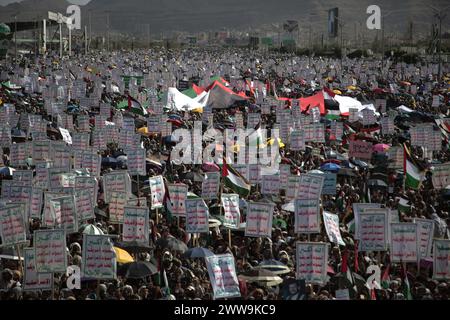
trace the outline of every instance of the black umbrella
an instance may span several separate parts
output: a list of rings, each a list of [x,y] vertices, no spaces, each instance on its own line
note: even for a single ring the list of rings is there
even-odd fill
[[[119,248],[123,249],[129,252],[134,253],[151,252],[154,248],[146,244],[135,242],[137,241],[132,241],[134,242],[124,242],[116,243],[115,246]]]
[[[188,249],[187,245],[183,242],[174,237],[170,237],[166,238],[161,238],[157,240],[156,245],[163,249],[168,248],[175,251],[179,251],[183,253],[187,251]]]
[[[141,279],[155,274],[158,273],[158,269],[156,266],[149,262],[143,261],[134,261],[136,262],[129,263],[124,265],[123,268],[120,273],[124,272],[126,278],[135,279]]]
[[[197,247],[187,250],[184,254],[184,257],[189,258],[203,258],[214,255],[214,253],[209,250],[205,248]]]

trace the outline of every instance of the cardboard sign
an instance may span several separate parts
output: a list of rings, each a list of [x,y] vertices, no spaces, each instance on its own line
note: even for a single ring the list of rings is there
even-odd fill
[[[169,196],[168,200],[168,207],[170,211],[173,216],[186,216],[186,204],[185,202],[187,198],[188,186],[184,184],[169,184],[168,187]]]
[[[372,156],[372,145],[370,142],[359,140],[350,140],[349,147],[349,156],[352,157],[365,160],[371,160]]]
[[[333,214],[325,211],[323,211],[323,219],[325,227],[329,240],[334,243],[344,246],[346,245],[342,238],[339,227],[339,217],[337,214]]]
[[[121,192],[130,195],[131,193],[131,179],[127,171],[118,171],[116,172],[112,172],[107,174],[103,176],[103,181],[104,199],[105,203],[109,203],[110,199],[110,192]]]
[[[319,219],[320,211],[320,205],[318,199],[304,200],[300,199],[296,199],[294,203],[295,213],[295,231],[297,234],[306,233],[304,234],[319,233],[320,231],[320,217]]]
[[[298,192],[296,197],[300,199],[318,199],[321,197],[325,176],[321,175],[301,174],[300,178],[300,182],[298,186]]]
[[[23,290],[26,291],[51,290],[52,286],[53,276],[51,273],[37,273],[36,270],[35,248],[25,248],[23,252],[24,258],[24,267]]]
[[[0,234],[2,241],[2,246],[12,246],[18,244],[26,243],[27,239],[26,240],[27,227],[22,206],[20,205],[9,204],[0,208]]]
[[[81,273],[83,277],[94,279],[116,279],[116,271],[117,266],[116,259],[116,254],[110,237],[106,235],[92,235],[84,234],[83,237],[82,268]]]
[[[124,193],[120,192],[111,192],[110,194],[109,211],[109,220],[113,223],[121,224],[124,220],[124,209],[126,205],[132,205],[127,203],[128,199],[128,195]]]
[[[224,254],[222,255],[217,255],[206,257],[206,262],[210,280],[214,295],[214,299],[226,298],[241,297],[239,283],[236,273],[234,257],[230,254]]]
[[[185,204],[186,202],[186,233],[209,233],[209,211],[207,206],[202,198],[196,198],[194,199],[186,199]]]
[[[390,254],[391,262],[417,262],[419,257],[418,252],[417,225],[418,224],[412,223],[392,223],[391,226],[391,241]]]
[[[46,224],[48,226],[52,226],[55,228],[59,228],[64,230],[68,233],[73,233],[78,232],[78,225],[76,208],[74,196],[63,196],[65,197],[54,198],[50,200],[51,223],[49,223],[50,219],[47,219]]]
[[[201,195],[203,199],[208,200],[217,199],[218,197],[219,188],[220,184],[220,172],[208,172],[207,174],[206,172],[204,179],[202,183],[202,195]]]
[[[360,251],[385,251],[387,242],[387,227],[388,223],[387,216],[387,209],[385,212],[373,213],[365,212],[359,214],[359,241],[358,243]]]
[[[263,175],[262,177],[261,194],[266,195],[278,195],[280,190],[280,175],[278,174],[276,175]]]
[[[149,241],[149,211],[148,207],[126,206],[125,205],[124,210],[123,230],[122,237],[124,242],[134,242],[143,244],[148,245]]]
[[[296,247],[296,279],[304,279],[308,283],[317,284],[321,285],[327,282],[328,254],[328,244],[324,243],[302,242],[297,242]]]
[[[274,203],[265,203],[249,202],[247,205],[247,217],[245,233],[245,237],[271,237],[273,217]]]
[[[433,242],[434,232],[434,220],[421,219],[415,218],[413,222],[417,224],[418,235],[419,259],[423,259],[431,257],[431,250]]]
[[[240,222],[239,196],[236,194],[221,194],[221,202],[223,207],[224,213],[224,218],[223,225],[228,228],[235,229],[239,228]]]
[[[39,273],[65,273],[67,269],[66,235],[64,230],[34,230],[34,243],[36,267],[36,271]]]
[[[433,279],[440,280],[446,280],[450,279],[450,240],[434,239],[433,256]]]
[[[432,178],[433,186],[436,189],[442,189],[450,185],[450,163],[446,163],[442,164],[433,164]]]
[[[165,188],[164,181],[162,176],[156,176],[149,179],[151,195],[151,209],[162,208],[165,194]]]
[[[146,150],[144,149],[135,149],[133,150],[127,150],[127,168],[130,175],[139,175],[143,176],[146,175]]]

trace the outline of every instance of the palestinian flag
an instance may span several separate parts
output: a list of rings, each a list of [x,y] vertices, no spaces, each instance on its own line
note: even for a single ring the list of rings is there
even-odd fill
[[[391,279],[390,278],[389,271],[390,273],[390,265],[387,265],[385,270],[384,270],[383,274],[381,278],[381,284],[382,288],[387,289],[389,288]]]
[[[128,111],[139,115],[144,116],[148,115],[148,113],[137,100],[128,95]]]
[[[223,159],[222,172],[222,177],[225,185],[241,196],[245,197],[249,195],[251,187],[249,182],[240,174],[233,168],[229,165],[227,163],[225,159]]]
[[[406,199],[402,197],[398,197],[397,200],[399,200],[398,205],[398,211],[400,212],[409,213],[411,209],[411,203]]]
[[[402,265],[401,270],[403,283],[402,285],[403,289],[403,293],[405,297],[406,300],[413,300],[413,299],[409,282],[406,270],[403,264],[402,262]]]
[[[417,190],[420,188],[420,185],[423,178],[423,174],[420,170],[412,161],[409,152],[404,144],[404,169],[405,183],[405,187],[408,187],[412,189]]]

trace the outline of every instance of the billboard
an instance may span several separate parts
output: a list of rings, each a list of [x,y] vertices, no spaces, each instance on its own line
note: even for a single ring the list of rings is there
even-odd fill
[[[339,9],[337,8],[333,8],[328,11],[328,31],[329,37],[331,37],[333,38],[338,36],[338,13]]]

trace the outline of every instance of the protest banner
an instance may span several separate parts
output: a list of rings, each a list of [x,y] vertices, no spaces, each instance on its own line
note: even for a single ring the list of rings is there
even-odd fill
[[[285,190],[287,190],[288,184],[288,179],[291,174],[291,166],[286,164],[281,164],[279,165],[280,175],[280,189]]]
[[[331,141],[333,136],[334,138],[334,140],[341,141],[342,141],[343,132],[344,132],[343,128],[343,124],[342,122],[332,121],[330,127],[330,139]]]
[[[381,129],[382,135],[387,135],[395,133],[394,119],[393,119],[389,117],[382,117],[380,121],[381,123]]]
[[[35,260],[36,270],[39,273],[65,273],[67,268],[66,236],[65,230],[35,230],[33,239],[34,239]]]
[[[116,274],[117,270],[116,255],[110,237],[107,235],[93,235],[83,234],[83,241],[82,264],[81,273],[83,277],[100,280],[107,280],[116,279],[117,275]]]
[[[261,172],[261,166],[258,164],[249,164],[248,167],[248,176],[249,180],[248,181],[252,184],[256,184],[260,183],[262,179]]]
[[[325,136],[324,125],[320,123],[314,123],[316,124],[311,124],[305,125],[303,129],[304,135],[304,142],[308,142],[323,143],[325,142]]]
[[[73,149],[78,150],[85,150],[89,148],[90,146],[90,135],[89,133],[81,132],[76,132],[72,134],[72,145]]]
[[[128,197],[128,195],[124,193],[120,192],[111,192],[110,195],[110,200],[108,205],[109,209],[109,214],[110,218],[110,222],[119,224],[123,223],[124,213],[124,209],[126,205],[132,205],[127,203]]]
[[[2,241],[1,246],[13,246],[19,244],[24,244],[27,240],[26,236],[27,232],[27,224],[25,219],[23,210],[23,206],[15,204],[8,204],[0,207],[0,234]]]
[[[34,161],[51,159],[50,158],[50,147],[51,143],[50,140],[45,140],[41,141],[33,141],[32,146],[32,157]]]
[[[297,198],[299,195],[299,190],[301,181],[301,177],[296,175],[290,175],[288,178],[287,184],[286,197],[287,200],[291,200]]]
[[[370,160],[372,157],[372,145],[370,142],[359,140],[350,140],[349,145],[349,157],[352,157],[365,160]]]
[[[320,233],[320,217],[319,219],[320,211],[320,205],[318,199],[312,199],[308,200],[302,199],[295,199],[294,203],[295,215],[295,232],[298,234],[305,233],[303,234]]]
[[[370,209],[381,208],[381,204],[377,203],[353,203],[352,206],[355,222],[355,232],[354,236],[356,240],[360,238],[359,233],[360,226],[359,215],[362,211],[363,213],[365,209]]]
[[[329,240],[334,243],[344,246],[346,245],[342,238],[339,227],[339,217],[337,214],[333,214],[329,212],[323,211],[323,219],[325,227]]]
[[[97,179],[95,177],[89,176],[76,176],[75,179],[75,190],[88,190],[91,196],[92,202],[95,206],[97,203],[98,183]]]
[[[300,182],[298,188],[298,194],[295,196],[300,199],[318,199],[321,197],[325,176],[321,175],[301,174],[300,178]]]
[[[417,224],[413,223],[392,223],[391,226],[391,239],[390,254],[391,262],[417,262],[419,257],[418,250],[417,228]]]
[[[43,196],[44,192],[42,188],[34,187],[33,186],[31,197],[29,209],[29,213],[28,218],[33,219],[41,219],[41,215],[43,203]]]
[[[35,256],[35,252],[34,248],[25,248],[23,252],[24,258],[24,274],[22,286],[24,291],[32,291],[47,290],[51,290],[52,286],[53,276],[51,273],[37,273],[36,269]]]
[[[387,243],[387,228],[388,224],[387,215],[387,210],[384,210],[384,212],[372,212],[369,210],[359,214],[359,235],[358,250],[363,251],[385,251]]]
[[[127,171],[115,171],[110,173],[103,175],[103,181],[104,199],[105,203],[109,203],[110,199],[110,192],[120,192],[124,193],[128,195],[131,193],[131,179]]]
[[[87,169],[92,176],[98,177],[100,176],[101,166],[101,157],[97,152],[88,150],[84,150],[82,154],[81,159],[81,164],[80,169]]]
[[[304,279],[308,283],[321,285],[327,282],[328,255],[328,244],[324,243],[308,242],[296,242],[296,279]]]
[[[86,189],[78,189],[74,188],[74,192],[76,207],[77,220],[79,224],[88,220],[95,218],[93,196],[90,190]]]
[[[151,195],[151,209],[162,208],[165,194],[165,188],[164,181],[162,176],[157,176],[153,177],[150,177],[149,180]]]
[[[449,163],[439,164],[433,164],[432,176],[432,180],[433,186],[436,189],[442,189],[450,185],[450,161]]]
[[[71,145],[72,143],[72,138],[69,131],[68,130],[63,128],[59,128],[59,130],[63,138],[63,141],[66,142],[66,143]]]
[[[146,149],[142,149],[138,148],[140,149],[128,150],[127,151],[127,169],[131,176],[132,175],[139,175],[144,176],[146,173]]]
[[[236,194],[221,194],[221,202],[223,207],[224,213],[224,217],[223,226],[232,229],[238,229],[240,224],[240,217],[239,200],[239,196]]]
[[[202,198],[206,200],[210,200],[217,199],[220,185],[220,172],[207,172],[202,183],[202,195],[201,193]]]
[[[280,176],[281,175],[278,174],[274,175],[262,175],[261,194],[266,195],[271,195],[275,196],[279,194],[280,188]]]
[[[435,239],[433,249],[433,279],[438,280],[450,280],[450,240]]]
[[[432,220],[415,218],[413,222],[417,224],[418,239],[418,243],[419,259],[423,259],[431,257],[431,251],[433,243],[434,231],[434,221]]]
[[[54,228],[64,229],[68,234],[78,232],[78,225],[76,207],[75,200],[75,196],[71,195],[57,198],[50,199],[50,213],[53,220],[51,224]]]
[[[246,222],[245,237],[271,237],[273,217],[274,203],[250,202],[247,205],[247,211]]]
[[[196,198],[194,199],[185,199],[186,209],[186,233],[209,233],[209,211],[207,206],[202,198]]]
[[[122,236],[123,242],[131,242],[140,243],[145,245],[149,245],[149,211],[148,207],[128,206],[124,206],[123,225],[123,231]]]
[[[33,170],[17,170],[13,172],[13,180],[16,181],[21,182],[23,186],[30,186],[32,185],[33,177]]]
[[[222,255],[218,255],[210,256],[205,258],[209,275],[210,280],[213,291],[214,299],[239,297],[241,296],[238,278],[236,277],[235,263],[233,255],[229,254],[224,254]]]
[[[188,186],[184,184],[169,184],[168,187],[169,196],[168,199],[169,205],[168,203],[168,208],[173,216],[186,216],[186,203],[185,203],[187,196]]]

